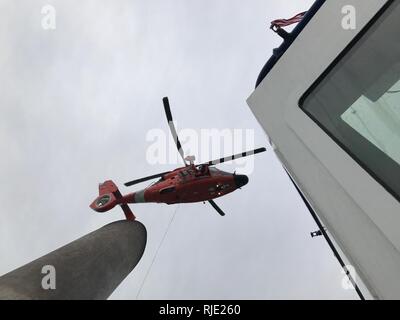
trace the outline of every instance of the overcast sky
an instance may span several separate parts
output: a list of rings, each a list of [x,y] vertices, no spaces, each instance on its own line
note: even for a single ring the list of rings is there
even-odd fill
[[[322,237],[311,239],[310,235],[317,227],[272,151],[245,101],[252,91],[259,71],[281,40],[268,29],[268,22],[277,18],[290,17],[309,8],[313,0],[258,1],[186,0],[161,1],[95,0],[76,1],[0,0],[0,110],[0,199],[2,206],[0,217],[0,274],[8,272],[81,236],[123,216],[118,208],[101,215],[90,210],[89,205],[97,195],[99,182],[112,178],[125,194],[136,189],[122,186],[125,181],[175,168],[175,164],[151,165],[146,160],[146,151],[150,144],[145,138],[150,129],[159,128],[169,135],[161,100],[164,95],[170,97],[173,114],[181,129],[254,129],[256,147],[266,146],[269,151],[254,158],[255,164],[248,186],[216,201],[227,215],[221,218],[208,204],[185,204],[178,207],[161,204],[140,204],[132,207],[139,220],[145,224],[148,232],[148,243],[142,260],[111,297],[115,299],[136,299],[145,274],[149,272],[138,299],[356,299],[356,293],[343,289],[341,268]],[[43,30],[41,8],[47,4],[53,5],[57,12],[55,30]],[[149,267],[169,222],[176,209],[175,218],[150,271]],[[222,165],[222,169],[233,172],[234,165]],[[213,159],[227,154],[213,154]]]

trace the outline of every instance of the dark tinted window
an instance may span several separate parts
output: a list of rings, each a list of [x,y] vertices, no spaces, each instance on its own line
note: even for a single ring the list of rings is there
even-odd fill
[[[170,193],[175,191],[175,187],[170,187],[160,190],[160,194],[165,194]]]
[[[316,122],[346,151],[378,181],[391,193],[398,199],[400,198],[400,43],[399,39],[400,25],[400,3],[396,0],[383,12],[376,19],[362,34],[361,38],[357,39],[314,85],[301,101],[301,108]]]

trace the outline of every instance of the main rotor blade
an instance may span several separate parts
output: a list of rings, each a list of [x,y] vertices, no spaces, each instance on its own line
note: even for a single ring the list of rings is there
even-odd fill
[[[163,100],[164,108],[166,115],[169,127],[174,140],[177,147],[178,151],[182,158],[186,166],[186,163],[184,153],[175,127],[173,121],[172,115],[169,102],[168,97],[164,97]]]
[[[267,151],[265,150],[267,149],[263,147],[254,150],[248,151],[230,156],[221,158],[216,160],[208,161],[210,162],[203,163],[203,165],[216,165],[220,163],[224,163],[225,162],[230,161],[244,157],[245,157],[253,155]]]
[[[166,174],[170,172],[171,171],[166,171],[168,172],[165,172],[149,176],[134,180],[131,181],[124,184],[126,186],[131,186],[138,183],[145,182],[143,181],[151,180],[156,178],[161,177]]]
[[[208,201],[213,207],[221,216],[225,216],[225,214],[218,206],[213,200],[210,200]]]

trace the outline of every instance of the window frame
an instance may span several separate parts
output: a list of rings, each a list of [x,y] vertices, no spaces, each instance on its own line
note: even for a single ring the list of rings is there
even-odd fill
[[[394,190],[379,176],[356,155],[332,133],[317,119],[307,110],[305,108],[304,104],[306,100],[330,74],[333,70],[347,55],[366,34],[384,14],[395,2],[395,0],[388,0],[375,15],[340,53],[334,60],[312,84],[299,99],[298,104],[299,108],[321,129],[362,168],[372,177],[388,192],[398,201],[400,202],[400,193],[398,193]]]

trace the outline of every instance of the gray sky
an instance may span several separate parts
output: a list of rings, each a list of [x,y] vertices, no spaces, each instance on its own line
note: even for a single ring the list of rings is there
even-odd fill
[[[265,136],[245,102],[253,89],[257,74],[281,40],[268,29],[268,22],[276,18],[289,17],[308,8],[313,0],[259,1],[185,0],[163,1],[76,1],[0,0],[0,84],[2,88],[0,127],[0,200],[2,204],[0,219],[0,274],[5,273],[108,223],[124,217],[118,208],[104,215],[94,213],[88,206],[97,195],[97,183],[111,178],[120,186],[123,193],[136,189],[123,187],[122,182],[171,169],[174,165],[151,165],[146,161],[147,131],[154,128],[168,130],[161,100],[167,94],[170,98],[173,114],[181,128],[255,129],[255,146],[268,146],[268,152],[257,156],[248,186],[216,201],[227,214],[223,219],[207,204],[187,204],[179,206],[174,220],[140,294],[139,299],[273,299],[292,298],[355,299],[355,292],[342,289],[342,270],[322,237],[311,240],[309,232],[318,229],[267,143]],[[111,296],[117,299],[135,299],[141,284],[176,206],[160,204],[140,204],[132,207],[139,220],[146,225],[148,232],[147,248],[138,266]],[[57,30],[43,30],[41,8],[47,4],[53,5],[57,12]],[[222,165],[222,169],[235,171],[234,165]],[[225,155],[214,153],[213,158]]]

